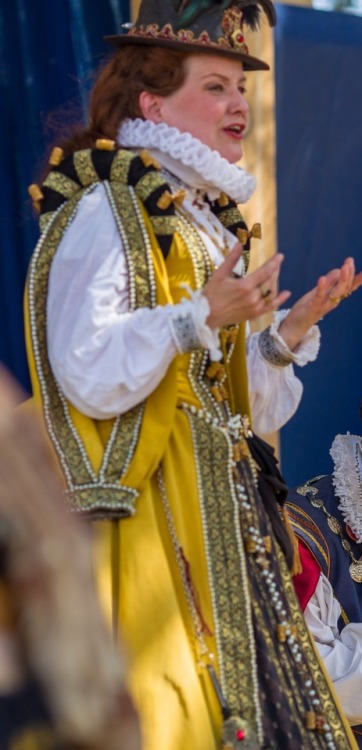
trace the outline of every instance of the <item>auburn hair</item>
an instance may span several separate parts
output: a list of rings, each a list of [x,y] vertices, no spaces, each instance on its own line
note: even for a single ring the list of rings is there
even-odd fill
[[[90,92],[89,101],[89,119],[86,125],[76,123],[67,128],[67,136],[59,141],[59,136],[56,145],[62,148],[65,156],[84,148],[93,148],[97,139],[102,138],[116,139],[118,129],[125,118],[143,117],[139,105],[139,95],[143,90],[163,96],[168,96],[180,88],[185,80],[186,74],[184,62],[191,53],[156,46],[136,45],[127,45],[116,53],[101,69]]]

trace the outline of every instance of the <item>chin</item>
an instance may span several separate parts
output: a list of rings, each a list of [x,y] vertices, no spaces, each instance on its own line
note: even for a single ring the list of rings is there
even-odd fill
[[[236,147],[238,148],[229,148],[221,149],[219,153],[224,158],[230,163],[235,163],[239,161],[242,157],[243,155],[243,150],[241,146]]]
[[[241,148],[240,150],[236,155],[235,151],[233,154],[227,153],[229,154],[221,154],[229,163],[234,164],[238,162],[242,159],[243,153]]]

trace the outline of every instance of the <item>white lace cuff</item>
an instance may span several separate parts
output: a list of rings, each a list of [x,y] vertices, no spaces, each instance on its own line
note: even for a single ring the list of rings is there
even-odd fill
[[[278,332],[281,324],[288,314],[289,309],[277,311],[274,315],[274,319],[269,329],[269,335],[273,342],[275,348],[285,362],[276,366],[284,366],[290,363],[294,363],[301,367],[305,366],[308,362],[314,361],[317,357],[320,345],[320,330],[317,325],[313,325],[309,330],[300,343],[292,352]],[[261,349],[263,355],[269,362],[268,358]]]
[[[169,319],[170,327],[173,339],[178,351],[181,353],[187,352],[201,347],[209,350],[211,360],[220,360],[222,356],[220,346],[219,333],[218,329],[212,329],[206,324],[206,320],[210,313],[210,307],[206,296],[202,294],[202,290],[193,291],[189,287],[185,286],[191,299],[183,298],[181,303],[175,306]]]

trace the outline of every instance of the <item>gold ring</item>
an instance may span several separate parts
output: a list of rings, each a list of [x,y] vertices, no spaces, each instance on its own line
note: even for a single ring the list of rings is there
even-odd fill
[[[328,294],[328,297],[331,302],[336,305],[338,305],[343,298],[342,296],[338,297],[333,297],[332,295]]]
[[[271,294],[271,290],[268,288],[261,285],[260,288],[261,295],[263,299],[267,299]]]

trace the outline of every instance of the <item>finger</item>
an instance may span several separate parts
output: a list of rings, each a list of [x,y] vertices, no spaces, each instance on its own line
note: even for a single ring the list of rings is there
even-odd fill
[[[280,270],[281,265],[284,259],[284,255],[278,253],[249,275],[248,274],[248,278],[254,287],[256,287],[268,282],[272,277],[275,283],[279,276]]]
[[[351,291],[353,292],[357,290],[362,284],[362,272],[359,272],[354,278],[352,287]]]
[[[270,291],[270,296],[273,300],[274,299],[278,292],[278,288],[279,268],[273,273],[272,273],[268,281],[268,287]]]
[[[331,284],[328,294],[329,297],[335,299],[343,298],[351,293],[353,287],[353,283],[355,272],[355,267],[353,258],[347,258],[344,262],[340,269],[338,279],[336,274],[331,274],[328,279]]]
[[[220,276],[225,277],[230,276],[236,264],[240,258],[243,252],[243,246],[241,243],[237,243],[231,251],[225,260],[221,265],[214,273]]]
[[[347,258],[341,268],[341,275],[339,285],[342,293],[347,293],[351,290],[355,273],[355,266],[353,258]]]
[[[274,311],[276,310],[288,300],[291,296],[291,292],[287,290],[283,290],[285,291],[280,292],[271,302],[267,307],[267,311]]]
[[[326,274],[320,277],[317,282],[317,288],[321,288],[322,279],[325,291],[335,286],[339,282],[341,275],[341,269],[333,269]]]
[[[329,304],[331,301],[334,305],[336,300],[339,300],[345,295],[346,291],[345,282],[341,281],[342,275],[342,269],[335,269],[324,276],[320,277],[318,280],[314,296],[314,303],[322,305]]]

